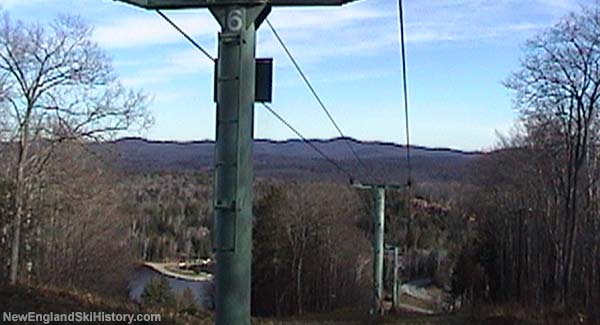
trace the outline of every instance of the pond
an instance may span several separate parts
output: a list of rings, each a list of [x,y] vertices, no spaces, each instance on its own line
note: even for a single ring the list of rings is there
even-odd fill
[[[174,293],[181,295],[186,288],[190,288],[196,298],[196,302],[202,309],[212,309],[214,305],[213,299],[214,289],[213,280],[200,281],[188,280],[165,275],[146,265],[142,265],[136,270],[133,279],[129,282],[128,291],[130,298],[135,301],[140,302],[141,295],[147,283],[154,277],[162,277],[166,279]]]

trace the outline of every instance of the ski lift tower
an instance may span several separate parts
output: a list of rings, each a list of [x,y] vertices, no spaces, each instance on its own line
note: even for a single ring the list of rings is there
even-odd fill
[[[367,190],[371,190],[373,197],[373,206],[372,210],[373,224],[373,237],[372,241],[373,249],[373,285],[372,306],[371,313],[375,315],[379,314],[383,314],[384,310],[383,305],[383,275],[385,231],[385,194],[386,190],[403,190],[404,186],[396,184],[369,184],[353,183],[352,186],[358,189]],[[396,292],[393,293],[396,297]]]
[[[116,0],[147,9],[157,10],[164,9],[177,9],[208,8],[223,29],[219,34],[219,57],[216,61],[215,91],[217,106],[216,141],[214,161],[214,230],[213,244],[216,254],[216,324],[227,325],[250,324],[251,291],[252,203],[253,199],[252,188],[253,178],[252,155],[254,115],[254,102],[259,101],[270,101],[271,90],[270,79],[272,66],[268,65],[266,70],[255,58],[256,31],[270,12],[272,7],[287,6],[339,6],[356,0]]]

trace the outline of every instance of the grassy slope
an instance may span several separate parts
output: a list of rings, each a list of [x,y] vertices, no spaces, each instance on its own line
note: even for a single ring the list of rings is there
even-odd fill
[[[14,313],[25,313],[33,311],[40,313],[53,313],[88,312],[124,313],[133,314],[142,312],[149,313],[161,312],[166,324],[212,324],[212,316],[207,314],[197,317],[170,315],[170,317],[164,317],[169,315],[169,311],[161,310],[142,310],[135,304],[126,302],[110,301],[93,295],[75,292],[62,289],[46,288],[23,287],[0,287],[0,312],[6,311]],[[311,314],[300,317],[286,318],[277,320],[267,319],[254,319],[252,324],[363,324],[374,323],[374,320],[369,317],[366,311],[358,310],[341,310],[336,312],[325,314]],[[409,320],[408,324],[449,324],[449,317],[425,317],[413,314],[403,314],[395,316],[389,316],[377,319],[375,323],[402,324]],[[453,322],[458,325],[463,322]],[[440,323],[436,320],[444,320]]]
[[[140,313],[160,313],[163,317],[163,324],[213,324],[211,314],[204,314],[193,317],[186,315],[177,315],[168,310],[153,310],[141,309],[138,305],[128,302],[107,300],[93,295],[75,292],[62,289],[23,287],[0,287],[0,312],[26,313],[31,311],[42,313],[98,312],[135,314]],[[325,314],[310,314],[299,317],[294,317],[278,319],[254,319],[252,324],[399,324],[496,324],[500,325],[509,324],[571,324],[594,323],[576,317],[568,319],[549,316],[544,319],[522,320],[528,316],[521,312],[516,312],[515,308],[504,308],[499,307],[489,310],[479,310],[477,315],[473,314],[426,316],[404,312],[373,318],[364,310],[347,309]]]
[[[75,292],[62,289],[48,288],[37,288],[21,286],[22,287],[0,287],[0,312],[9,312],[23,314],[30,312],[45,313],[56,313],[67,314],[73,312],[103,312],[108,313],[131,314],[147,313],[149,314],[160,313],[163,317],[163,324],[213,324],[209,315],[201,315],[197,317],[193,317],[185,315],[175,315],[171,312],[166,310],[158,310],[142,309],[136,304],[124,301],[114,301],[105,299],[89,294]]]

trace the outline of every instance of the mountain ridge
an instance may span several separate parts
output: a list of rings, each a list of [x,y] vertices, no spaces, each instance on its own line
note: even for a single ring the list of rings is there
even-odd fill
[[[123,137],[118,139],[106,142],[115,143],[131,141],[139,141],[151,144],[170,144],[179,145],[202,144],[215,144],[214,140],[207,139],[199,140],[186,140],[182,141],[176,140],[155,140],[142,137]],[[388,141],[374,140],[360,140],[350,137],[336,137],[327,139],[317,138],[306,139],[312,143],[329,143],[347,140],[355,144],[360,144],[384,146],[391,146],[397,148],[406,148],[406,145]],[[430,151],[444,151],[463,154],[466,155],[482,155],[486,153],[479,150],[467,150],[444,147],[431,147],[420,145],[410,145],[410,149],[414,149]],[[292,143],[304,143],[304,140],[293,138],[282,140],[277,140],[265,138],[257,138],[253,140],[256,143],[283,144]]]
[[[311,144],[326,154],[328,159],[336,161],[345,171],[340,171],[337,167],[299,139],[278,140],[264,139],[255,139],[253,156],[255,176],[291,180],[321,180],[346,181],[348,173],[358,180],[404,182],[408,176],[406,160],[406,146],[390,142],[372,141],[362,141],[351,138],[347,139],[355,152],[362,159],[361,164],[357,161],[345,142],[347,138],[310,139]],[[100,144],[98,148],[108,148],[105,152],[111,154],[111,159],[118,168],[130,172],[182,171],[187,170],[205,172],[211,172],[213,167],[214,151],[214,140],[186,141],[172,141],[150,140],[138,137],[127,137]],[[471,152],[445,148],[430,148],[419,146],[411,146],[412,178],[416,181],[442,182],[455,181],[464,181],[470,163],[485,153]]]

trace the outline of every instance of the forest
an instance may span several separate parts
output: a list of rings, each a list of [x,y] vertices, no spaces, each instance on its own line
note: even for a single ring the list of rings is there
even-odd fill
[[[212,257],[212,171],[187,169],[136,170],[117,164],[119,152],[97,146],[119,138],[125,132],[142,132],[152,124],[147,93],[121,85],[106,53],[91,40],[91,28],[75,17],[61,16],[48,26],[20,22],[5,14],[0,21],[0,279],[2,286],[48,286],[86,291],[113,299],[127,299],[126,287],[135,269],[145,262],[181,261]],[[401,272],[401,281],[428,277],[451,297],[453,306],[460,300],[459,312],[485,306],[518,305],[532,315],[578,315],[591,322],[599,320],[600,288],[600,9],[596,5],[572,14],[525,43],[520,68],[506,79],[504,86],[512,92],[519,118],[510,134],[500,136],[494,149],[471,158],[459,175],[429,183],[421,170],[411,189],[387,192],[385,243],[399,247],[406,263]],[[343,180],[318,179],[310,178],[262,176],[255,179],[252,297],[253,315],[264,317],[282,317],[355,308],[368,308],[372,289],[372,196],[351,186]],[[370,159],[369,167],[385,172],[403,168],[405,162]],[[306,163],[313,171],[328,168],[328,162],[316,158]],[[386,293],[391,291],[389,262],[386,267]]]

